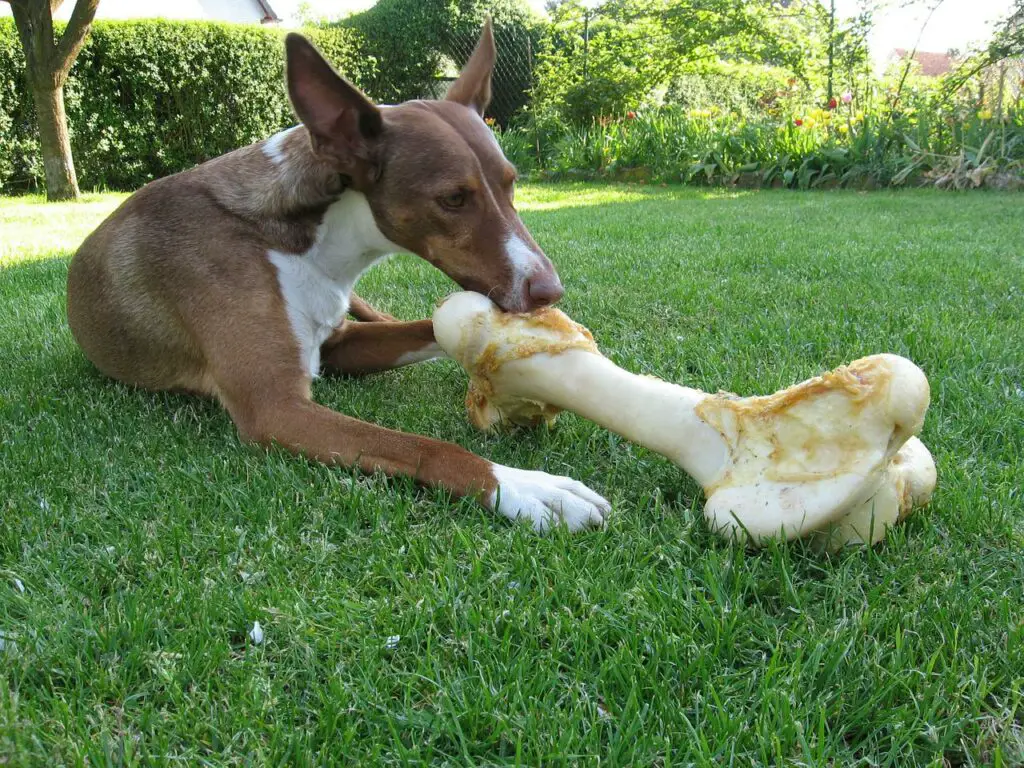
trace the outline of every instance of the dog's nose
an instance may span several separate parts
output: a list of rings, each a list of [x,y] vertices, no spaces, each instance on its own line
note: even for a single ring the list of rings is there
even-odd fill
[[[528,290],[530,301],[534,308],[537,308],[554,304],[558,302],[564,294],[564,289],[557,275],[552,272],[532,276],[528,281]]]

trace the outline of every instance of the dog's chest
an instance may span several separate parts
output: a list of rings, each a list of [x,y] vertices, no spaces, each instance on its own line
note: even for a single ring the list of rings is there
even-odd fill
[[[344,317],[348,307],[352,283],[344,284],[332,280],[303,255],[293,255],[270,251],[269,258],[278,270],[278,280],[292,332],[299,347],[301,361],[306,373],[312,377],[317,376],[320,366],[320,348]]]
[[[379,233],[364,196],[350,191],[328,209],[317,232],[314,244],[305,254],[291,254],[270,250],[267,257],[276,268],[279,286],[286,308],[291,329],[299,348],[302,366],[310,377],[317,377],[320,367],[320,348],[343,319],[349,307],[350,295],[360,275],[386,254],[401,250]]]

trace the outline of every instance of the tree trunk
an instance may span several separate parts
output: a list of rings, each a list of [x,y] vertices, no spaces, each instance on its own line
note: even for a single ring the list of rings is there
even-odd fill
[[[25,57],[28,84],[35,104],[47,187],[47,200],[70,200],[79,198],[79,190],[72,157],[64,104],[63,87],[73,64],[84,43],[100,0],[76,0],[70,19],[58,40],[54,35],[52,14],[64,0],[8,0]]]
[[[40,136],[40,141],[46,180],[47,196],[48,201],[73,200],[79,197],[79,189],[73,161],[64,102],[63,86],[52,88],[35,84],[32,88]]]

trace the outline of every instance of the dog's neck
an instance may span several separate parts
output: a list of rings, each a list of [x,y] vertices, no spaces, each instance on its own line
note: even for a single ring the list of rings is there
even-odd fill
[[[323,234],[318,233],[330,207],[341,199],[346,190],[345,180],[329,165],[315,155],[306,129],[300,125],[281,132],[265,140],[229,153],[202,166],[207,172],[210,189],[216,201],[223,209],[240,218],[263,235],[274,250],[292,253],[307,252]]]
[[[242,224],[241,231],[248,232],[277,272],[278,284],[305,371],[313,378],[320,369],[320,347],[342,320],[349,305],[349,296],[361,274],[383,256],[403,250],[381,234],[364,193],[346,187],[336,171],[314,154],[306,129],[299,126],[200,166],[208,193],[223,211]]]

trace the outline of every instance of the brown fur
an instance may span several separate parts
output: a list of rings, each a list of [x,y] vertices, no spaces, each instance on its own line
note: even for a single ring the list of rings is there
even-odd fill
[[[397,318],[373,308],[369,303],[353,292],[350,296],[349,314],[357,320],[365,322],[397,322]]]

